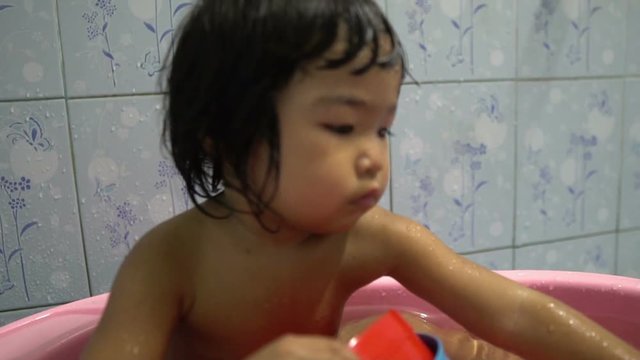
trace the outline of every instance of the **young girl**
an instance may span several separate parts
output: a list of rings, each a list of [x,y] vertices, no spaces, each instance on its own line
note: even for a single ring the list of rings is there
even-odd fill
[[[406,70],[401,47],[391,26],[373,0],[204,0],[197,4],[184,25],[169,71],[165,132],[173,158],[197,207],[169,220],[148,232],[127,256],[115,280],[105,313],[85,352],[84,359],[160,359],[166,357],[192,359],[356,359],[355,355],[336,338],[345,301],[354,291],[381,276],[390,275],[480,337],[528,359],[640,359],[639,353],[592,321],[558,301],[517,284],[471,262],[452,251],[423,226],[375,206],[389,182],[388,135],[395,114],[400,86]]]

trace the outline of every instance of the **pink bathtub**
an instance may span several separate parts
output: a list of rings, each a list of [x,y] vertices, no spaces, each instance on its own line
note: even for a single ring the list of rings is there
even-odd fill
[[[573,272],[543,271],[499,271],[500,274],[560,299],[586,314],[636,347],[640,348],[640,279],[609,275]],[[95,327],[101,315],[108,296],[104,294],[56,307],[22,319],[0,328],[0,348],[3,360],[55,360],[76,358]],[[456,326],[450,320],[431,305],[418,298],[401,287],[394,279],[384,277],[377,280],[356,292],[349,300],[344,315],[345,320],[355,319],[381,312],[389,308],[419,312],[428,316],[437,324]]]

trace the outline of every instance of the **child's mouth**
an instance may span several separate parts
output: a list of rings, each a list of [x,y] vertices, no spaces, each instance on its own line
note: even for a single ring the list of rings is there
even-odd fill
[[[380,196],[378,191],[376,190],[372,190],[359,197],[354,201],[353,200],[353,204],[359,207],[365,208],[369,208],[374,206],[376,205],[378,201]]]

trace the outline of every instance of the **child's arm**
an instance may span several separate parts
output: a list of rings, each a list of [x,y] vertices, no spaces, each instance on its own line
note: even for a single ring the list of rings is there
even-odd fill
[[[395,259],[388,273],[410,290],[439,308],[473,333],[495,344],[529,359],[640,359],[640,353],[585,316],[559,301],[541,293],[527,288],[476,264],[455,253],[438,239],[426,228],[410,220],[386,212],[383,234],[388,240],[388,254]]]
[[[173,271],[171,264],[176,261],[175,250],[172,254],[170,247],[152,239],[144,237],[127,256],[119,270],[104,314],[81,359],[86,360],[113,359],[125,360],[130,359],[163,359],[168,346],[172,330],[178,320],[181,310],[187,306],[181,291],[178,271]]]

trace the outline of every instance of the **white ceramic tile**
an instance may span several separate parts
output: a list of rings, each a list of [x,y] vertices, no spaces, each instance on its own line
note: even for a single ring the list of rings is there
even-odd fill
[[[512,240],[513,222],[514,168],[514,83],[500,83],[424,86],[419,88],[412,85],[403,86],[394,130],[395,136],[392,141],[393,207],[394,211],[412,218],[430,228],[453,248],[459,251],[470,251],[510,245]]]
[[[617,274],[631,277],[640,278],[640,231],[636,231],[632,232],[626,232],[618,234],[618,251]]]
[[[68,133],[67,119],[64,100],[0,103],[0,309],[4,310],[43,305],[73,300],[89,295],[87,277],[83,251]]]
[[[67,91],[70,96],[145,93],[158,91],[157,85],[163,60],[174,37],[174,32],[180,21],[190,8],[189,0],[157,0],[135,1],[100,0],[91,1],[83,0],[59,0],[58,3],[64,59]]]
[[[637,20],[640,19],[640,1],[636,0],[629,0],[627,14],[627,72],[630,74],[640,74],[640,21]]]
[[[578,271],[613,274],[615,270],[615,234],[606,235],[570,240],[554,243],[534,245],[516,249],[515,254],[515,269],[530,269]]]
[[[186,208],[188,201],[176,169],[161,156],[160,139],[162,109],[160,95],[139,97],[74,100],[69,102],[70,118],[75,155],[78,187],[92,294],[108,291],[118,267],[131,246],[149,229],[162,221]]]
[[[618,183],[619,175],[622,108],[622,80],[598,80],[596,81],[538,82],[520,83],[518,90],[518,170],[516,240],[520,244],[604,231],[615,230],[616,224]]]
[[[464,255],[469,259],[479,264],[492,270],[508,270],[512,269],[513,257],[513,250],[509,249],[505,249],[501,250],[497,250],[479,253]]]
[[[58,36],[58,26],[55,7],[55,0],[40,0],[36,1],[14,0],[0,0],[0,99],[18,99],[32,97],[59,97],[63,95],[63,90],[60,42]]]
[[[624,72],[626,53],[626,0],[551,0],[547,1],[518,1],[518,76],[529,77],[552,76],[559,77],[620,74]]]
[[[621,182],[620,227],[625,228],[640,226],[640,80],[632,79],[628,79],[625,85],[625,114],[624,131],[622,176]]]
[[[376,0],[376,2],[380,7],[382,10],[386,12],[386,0]]]
[[[515,1],[511,0],[394,0],[388,2],[388,14],[405,47],[410,63],[409,70],[417,80],[449,80],[499,78],[512,78],[515,74]]]

